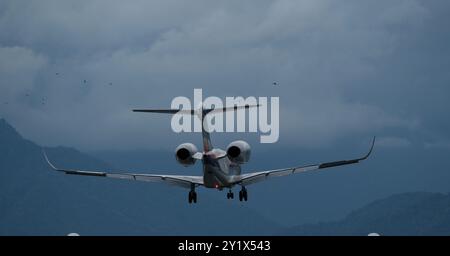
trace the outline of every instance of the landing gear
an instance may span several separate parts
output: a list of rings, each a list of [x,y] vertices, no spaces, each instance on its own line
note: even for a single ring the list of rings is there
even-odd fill
[[[197,203],[197,195],[195,191],[190,191],[188,196],[188,200],[191,205],[192,201],[193,203]]]
[[[191,187],[191,191],[189,192],[188,199],[190,205],[193,201],[193,203],[197,203],[197,193],[195,191],[195,185],[192,185]]]
[[[234,194],[231,190],[230,188],[230,190],[227,194],[227,199],[233,199],[234,198]]]
[[[239,200],[241,201],[245,200],[246,201],[248,200],[248,196],[246,188],[243,185],[242,188],[240,192],[239,193]]]

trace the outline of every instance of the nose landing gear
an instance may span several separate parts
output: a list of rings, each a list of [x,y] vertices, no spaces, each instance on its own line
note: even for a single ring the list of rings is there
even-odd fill
[[[227,199],[233,199],[234,198],[234,194],[231,190],[231,188],[227,194]]]

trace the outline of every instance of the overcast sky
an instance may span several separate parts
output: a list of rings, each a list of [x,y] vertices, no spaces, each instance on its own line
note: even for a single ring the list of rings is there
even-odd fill
[[[193,97],[193,88],[203,88],[204,96],[255,96],[280,96],[280,139],[277,146],[310,148],[330,146],[342,139],[369,140],[372,135],[378,135],[380,146],[391,147],[450,148],[450,29],[450,2],[446,0],[424,0],[334,1],[330,0],[230,1],[118,1],[0,0],[0,115],[13,125],[26,137],[44,145],[65,145],[87,150],[150,148],[175,148],[178,143],[197,138],[196,145],[200,142],[199,135],[174,134],[170,129],[170,117],[129,112],[133,108],[169,108],[172,98],[179,96]],[[225,142],[238,137],[247,138],[254,143],[259,140],[259,134],[222,135],[216,136]],[[276,80],[279,86],[271,85]]]

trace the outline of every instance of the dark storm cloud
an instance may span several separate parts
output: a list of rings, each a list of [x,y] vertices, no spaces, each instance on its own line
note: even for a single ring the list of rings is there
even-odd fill
[[[383,146],[411,146],[411,140],[418,140],[423,145],[446,145],[450,125],[447,112],[450,92],[448,68],[450,38],[444,27],[449,24],[448,3],[444,1],[386,1],[259,1],[255,2],[229,1],[221,3],[210,1],[136,1],[132,3],[121,1],[0,1],[0,100],[12,103],[0,109],[0,115],[6,118],[28,137],[41,143],[72,145],[85,149],[155,147],[167,138],[171,141],[163,147],[171,148],[172,143],[195,138],[191,136],[171,136],[169,117],[132,114],[129,110],[134,107],[169,107],[173,97],[182,95],[193,98],[193,88],[203,88],[205,96],[281,96],[280,145],[320,146],[346,136],[370,136],[377,133],[384,137]],[[280,82],[278,87],[273,86],[272,81]],[[40,103],[43,96],[47,104]]]

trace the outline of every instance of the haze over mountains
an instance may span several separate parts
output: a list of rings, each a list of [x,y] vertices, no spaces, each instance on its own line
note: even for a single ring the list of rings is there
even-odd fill
[[[409,190],[448,191],[450,177],[446,169],[438,168],[443,162],[427,165],[437,159],[440,155],[405,152],[389,156],[391,152],[375,151],[375,157],[357,166],[336,169],[328,172],[300,175],[277,179],[250,187],[250,202],[226,201],[225,193],[203,189],[199,189],[199,204],[190,206],[187,202],[187,191],[155,183],[135,182],[88,177],[69,176],[52,171],[43,160],[40,146],[24,138],[2,118],[0,125],[0,235],[63,235],[74,232],[84,235],[232,235],[267,234],[302,235],[365,235],[371,232],[378,232],[384,235],[441,235],[450,234],[450,195],[426,192],[396,195],[368,204],[375,198]],[[169,170],[173,173],[182,172],[193,174],[199,171],[198,167],[184,168],[177,165],[171,152],[159,152],[138,150],[126,152],[95,152],[95,158],[68,147],[46,148],[51,159],[59,166],[84,169],[130,169],[134,171],[149,172],[156,170]],[[279,152],[254,152],[252,161],[244,170],[248,170],[296,165],[299,161]],[[323,152],[319,155],[315,152],[301,153],[302,161],[306,159],[316,160],[335,159],[342,155],[351,156],[356,152]],[[355,151],[365,152],[366,144]],[[409,168],[413,163],[416,168]]]
[[[207,193],[202,194],[199,204],[195,207],[188,205],[186,191],[160,184],[153,184],[126,181],[67,176],[50,170],[43,159],[41,149],[38,145],[24,139],[6,121],[0,120],[0,235],[63,235],[74,232],[84,235],[133,235],[228,234],[265,234],[279,230],[280,226],[244,206],[221,200],[211,199]],[[47,149],[49,155],[58,165],[73,166],[89,169],[112,169],[108,164],[69,148],[60,147]]]
[[[298,226],[285,233],[292,235],[365,235],[372,233],[377,233],[381,235],[422,235],[435,236],[437,235],[446,236],[450,235],[450,194],[433,193],[425,192],[417,192],[413,193],[407,193],[397,194],[381,200],[377,200],[363,207],[352,212],[342,220],[330,222],[323,222],[318,224]]]
[[[271,179],[248,187],[250,199],[245,205],[284,226],[290,227],[295,225],[338,220],[342,219],[352,211],[378,199],[388,197],[394,194],[415,191],[423,191],[445,193],[450,191],[449,150],[438,148],[427,148],[415,142],[410,146],[389,147],[385,145],[382,139],[377,139],[374,150],[370,158],[359,164],[325,170],[321,172],[307,173]],[[274,145],[258,145],[252,144],[252,153],[250,161],[243,166],[243,172],[257,171],[310,164],[357,157],[364,155],[369,148],[371,137],[365,139],[349,138],[326,148],[302,150],[295,148],[278,147]],[[188,175],[198,175],[201,171],[198,164],[194,167],[185,168],[176,163],[173,151],[141,150],[128,151],[91,152],[92,155],[121,169],[149,172],[160,170],[169,170],[173,173],[184,173]],[[223,199],[226,194],[207,190],[199,193],[200,198],[207,194],[218,199]],[[213,133],[212,138],[215,146],[225,148],[226,144],[217,143],[215,139],[218,135]],[[196,140],[185,139],[199,146],[201,142],[199,133]]]

